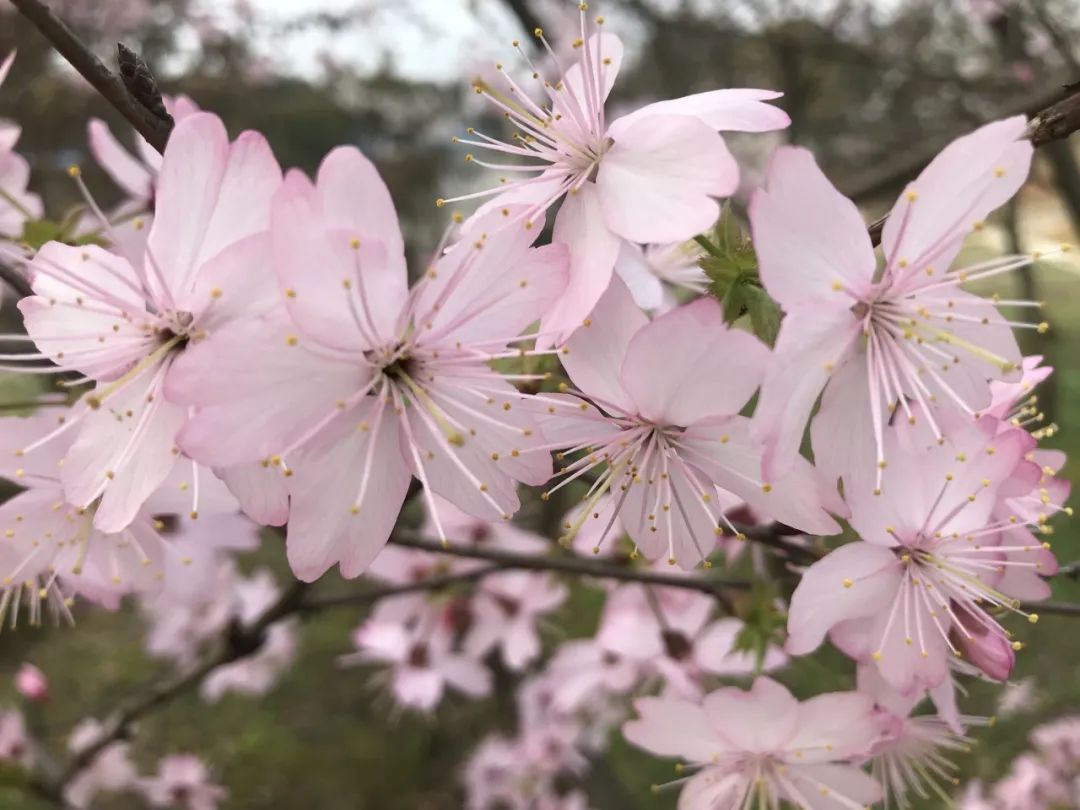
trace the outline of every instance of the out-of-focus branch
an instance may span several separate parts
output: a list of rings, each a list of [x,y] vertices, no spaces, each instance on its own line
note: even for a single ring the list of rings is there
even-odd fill
[[[163,151],[173,125],[171,118],[159,116],[132,95],[122,78],[108,69],[45,3],[35,0],[9,0],[25,16],[65,59],[159,152]]]
[[[599,578],[684,588],[711,594],[727,589],[748,590],[755,584],[753,580],[704,575],[672,573],[632,567],[599,559],[591,559],[570,553],[554,555],[533,555],[480,546],[443,545],[438,541],[413,535],[402,534],[391,537],[391,543],[430,552],[498,563],[505,567],[527,570],[551,571]]]
[[[511,12],[524,30],[529,36],[529,40],[532,41],[532,34],[535,29],[543,29],[543,23],[533,10],[528,0],[504,0],[505,5]]]

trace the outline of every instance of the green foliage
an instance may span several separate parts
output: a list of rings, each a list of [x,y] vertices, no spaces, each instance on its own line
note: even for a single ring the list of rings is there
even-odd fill
[[[763,669],[766,651],[770,645],[783,646],[787,616],[776,608],[778,593],[773,583],[760,583],[751,590],[748,600],[740,611],[744,626],[736,638],[735,647],[737,651],[753,653],[755,657],[755,665],[759,674]]]
[[[700,236],[695,239],[707,252],[700,261],[700,265],[710,280],[709,293],[722,302],[725,321],[730,325],[743,316],[749,316],[753,332],[771,346],[775,341],[780,321],[780,308],[761,287],[756,257],[751,240],[743,230],[731,209],[727,203],[711,237]]]
[[[75,233],[85,211],[81,205],[70,209],[60,221],[45,219],[25,221],[21,242],[35,251],[48,242],[56,241],[74,245],[97,244],[102,243],[98,232]]]

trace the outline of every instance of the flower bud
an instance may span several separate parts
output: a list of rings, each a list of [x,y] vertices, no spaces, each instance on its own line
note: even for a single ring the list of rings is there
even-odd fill
[[[47,678],[41,670],[32,664],[25,662],[19,667],[14,678],[15,687],[19,694],[28,701],[36,703],[43,703],[48,701],[50,696]]]

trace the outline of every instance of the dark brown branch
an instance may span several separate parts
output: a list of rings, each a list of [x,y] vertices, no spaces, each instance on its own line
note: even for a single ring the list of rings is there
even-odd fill
[[[557,555],[542,556],[516,553],[501,549],[476,546],[443,545],[438,541],[412,535],[396,535],[390,539],[395,544],[434,553],[495,562],[505,567],[527,570],[552,571],[600,578],[685,588],[713,595],[725,589],[748,590],[755,584],[754,580],[704,575],[670,573],[632,567],[602,560],[585,558],[569,552]]]
[[[172,118],[161,117],[138,101],[129,91],[121,77],[110,71],[50,9],[47,5],[37,0],[9,0],[20,11],[70,64],[159,152],[163,151],[172,128]]]

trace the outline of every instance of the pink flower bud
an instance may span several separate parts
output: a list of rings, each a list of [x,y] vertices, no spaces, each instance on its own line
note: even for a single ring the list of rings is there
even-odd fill
[[[45,674],[38,668],[32,664],[24,662],[17,671],[14,680],[16,689],[26,700],[37,703],[43,703],[49,701],[49,686]]]
[[[1001,634],[981,627],[972,629],[970,638],[959,632],[954,632],[951,638],[965,660],[982,671],[993,680],[1004,682],[1008,679],[1015,663],[1015,655],[1011,642]]]

